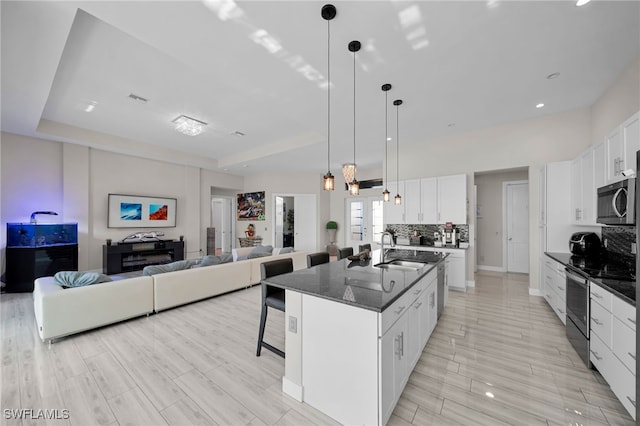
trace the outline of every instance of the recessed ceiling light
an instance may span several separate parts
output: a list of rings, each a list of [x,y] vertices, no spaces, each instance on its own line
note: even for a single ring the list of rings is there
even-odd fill
[[[245,164],[241,167],[246,168],[249,166],[246,164]]]
[[[490,392],[486,392],[485,395],[490,398],[494,398],[494,394]]]
[[[536,106],[536,108],[541,108],[545,106],[545,104],[543,103],[538,103]]]
[[[546,76],[546,79],[553,79],[557,78],[560,74],[559,72],[556,72],[552,73]]]
[[[88,103],[84,109],[85,112],[92,112],[95,108],[98,102],[92,101]]]
[[[577,0],[576,5],[577,6],[579,7],[585,5],[591,1],[589,0]]]
[[[207,123],[192,118],[184,115],[182,115],[171,121],[175,124],[175,130],[186,135],[193,136],[200,134],[203,130]]]
[[[391,137],[387,137],[387,141],[391,141],[393,139]]]

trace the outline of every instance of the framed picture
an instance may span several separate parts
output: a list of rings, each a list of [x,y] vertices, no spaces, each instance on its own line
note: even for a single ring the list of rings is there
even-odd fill
[[[250,220],[265,221],[265,191],[257,192],[237,194],[237,220]]]
[[[152,197],[131,195],[113,194],[108,194],[108,228],[143,228],[176,227],[176,211],[177,199],[173,198]]]

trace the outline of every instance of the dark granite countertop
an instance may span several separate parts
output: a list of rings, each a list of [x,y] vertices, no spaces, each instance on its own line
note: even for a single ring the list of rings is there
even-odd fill
[[[417,271],[411,270],[386,270],[373,266],[380,262],[380,250],[375,250],[367,262],[351,261],[344,259],[273,277],[263,281],[271,285],[343,303],[378,312],[382,312],[446,257],[446,254],[427,252],[419,252],[415,254],[410,250],[392,250],[388,252],[386,260],[395,259],[428,262],[426,266]]]
[[[556,261],[574,270],[582,272],[583,275],[587,275],[590,281],[594,282],[610,291],[612,293],[626,302],[636,306],[636,282],[634,281],[609,279],[596,277],[574,266],[572,260],[572,254],[568,253],[545,252],[546,255]]]

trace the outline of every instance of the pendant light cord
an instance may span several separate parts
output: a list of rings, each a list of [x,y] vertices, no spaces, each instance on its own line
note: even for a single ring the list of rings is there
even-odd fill
[[[388,154],[388,91],[385,91],[385,191],[386,189],[387,184],[388,186],[388,157],[387,152]]]
[[[397,105],[397,128],[396,126],[397,136],[396,140],[397,146],[397,153],[396,157],[397,163],[396,167],[397,173],[397,192],[399,195],[399,105]]]
[[[328,152],[327,159],[327,169],[330,174],[330,125],[331,121],[330,114],[331,90],[330,62],[330,20],[327,20],[328,30],[328,39],[327,60],[328,68],[327,72],[328,80],[328,100],[327,107],[328,111],[327,118],[328,116],[327,125]]]
[[[356,163],[356,50],[353,53],[353,110],[353,120],[354,124],[353,131],[353,137],[354,141],[353,152],[354,152],[353,159],[354,167]],[[354,173],[354,181],[355,179],[355,171]]]

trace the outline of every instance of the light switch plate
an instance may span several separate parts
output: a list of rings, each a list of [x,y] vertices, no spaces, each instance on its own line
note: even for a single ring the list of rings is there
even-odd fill
[[[636,243],[631,243],[631,252],[632,254],[636,254],[637,252],[637,247]]]
[[[289,331],[293,333],[297,333],[297,318],[292,316],[289,316]]]

